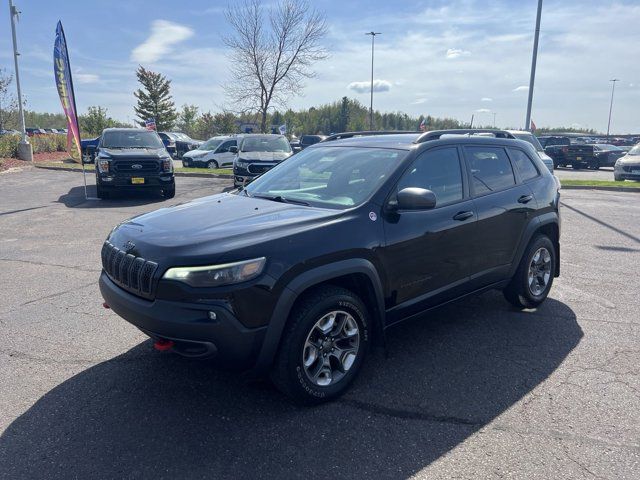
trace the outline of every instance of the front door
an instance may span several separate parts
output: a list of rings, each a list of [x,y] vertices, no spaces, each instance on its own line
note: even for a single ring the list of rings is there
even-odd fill
[[[229,149],[232,146],[237,146],[237,140],[227,140],[220,145],[214,154],[214,158],[218,163],[220,167],[233,165],[235,154],[230,152]]]
[[[458,150],[455,146],[428,150],[417,157],[398,183],[396,192],[409,187],[417,187],[431,190],[436,194],[436,208],[419,211],[399,211],[385,215],[385,245],[381,256],[386,273],[388,324],[418,312],[449,297],[455,297],[463,290],[469,275],[469,264],[476,223],[475,205],[466,193],[465,180]]]

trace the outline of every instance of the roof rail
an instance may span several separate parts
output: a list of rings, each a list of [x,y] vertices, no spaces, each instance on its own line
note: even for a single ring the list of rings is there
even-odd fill
[[[500,138],[515,139],[516,137],[512,134],[504,130],[492,129],[449,129],[447,130],[436,130],[423,133],[419,138],[415,140],[415,143],[422,143],[428,141],[440,139],[444,135],[464,135],[471,136],[481,134],[493,134],[495,138]]]
[[[333,134],[322,140],[322,142],[364,136],[390,135],[393,134],[417,134],[422,133],[418,131],[393,130],[389,131],[361,131],[345,132]]]

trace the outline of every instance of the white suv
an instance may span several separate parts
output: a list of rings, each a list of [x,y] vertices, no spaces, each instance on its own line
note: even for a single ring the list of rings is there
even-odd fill
[[[232,166],[235,157],[234,153],[230,152],[230,147],[237,146],[237,141],[236,137],[224,136],[217,136],[211,138],[199,146],[198,148],[185,153],[182,158],[183,167],[197,167],[215,169],[228,166]]]

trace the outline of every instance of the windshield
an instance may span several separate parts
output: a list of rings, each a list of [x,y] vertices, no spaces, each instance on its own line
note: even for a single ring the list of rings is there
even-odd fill
[[[630,155],[640,155],[640,144],[638,144],[631,148],[627,154]]]
[[[534,146],[535,149],[540,152],[544,150],[543,149],[540,143],[537,138],[533,135],[532,134],[528,134],[514,133],[513,135],[518,139],[526,141]]]
[[[622,149],[614,145],[606,144],[597,144],[596,147],[597,148],[601,150],[608,151],[618,151],[622,150]]]
[[[157,133],[151,131],[139,130],[125,130],[121,131],[107,131],[102,134],[102,148],[150,148],[154,149],[163,148],[164,146]]]
[[[291,148],[289,143],[285,137],[279,136],[259,136],[255,137],[248,137],[244,138],[241,148],[241,152],[291,152]]]
[[[344,209],[356,206],[362,203],[388,178],[408,152],[400,150],[369,148],[339,147],[310,148],[289,158],[252,182],[245,190],[248,196],[273,198],[294,203],[304,203],[314,206]]]
[[[208,140],[199,146],[198,145],[198,150],[205,150],[210,151],[214,150],[221,144],[223,140],[219,139],[215,139],[213,138]]]

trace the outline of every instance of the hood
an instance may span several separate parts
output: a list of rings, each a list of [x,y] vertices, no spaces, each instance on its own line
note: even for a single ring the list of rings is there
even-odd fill
[[[293,154],[290,152],[259,152],[239,152],[238,157],[240,160],[259,161],[281,161],[287,158]]]
[[[183,153],[183,157],[192,158],[200,156],[205,154],[212,153],[212,151],[210,150],[193,149],[188,152]]]
[[[164,148],[151,149],[145,148],[128,148],[124,149],[110,148],[106,148],[102,147],[100,151],[109,155],[115,160],[120,158],[124,159],[134,157],[137,159],[156,159],[165,158],[169,155]]]
[[[640,164],[640,155],[631,155],[627,154],[618,159],[617,162],[627,164]]]
[[[190,202],[161,209],[131,219],[118,226],[109,236],[110,242],[119,247],[131,240],[136,246],[136,250],[130,253],[155,261],[167,259],[174,263],[182,261],[189,262],[188,258],[206,255],[212,260],[221,258],[225,254],[249,246],[278,239],[300,231],[307,231],[315,226],[337,218],[345,213],[339,210],[308,207],[225,193],[199,199]]]

